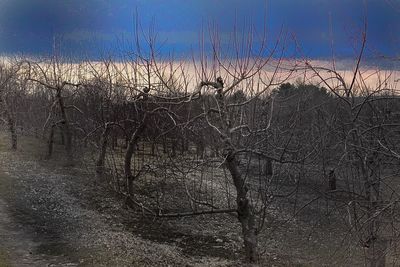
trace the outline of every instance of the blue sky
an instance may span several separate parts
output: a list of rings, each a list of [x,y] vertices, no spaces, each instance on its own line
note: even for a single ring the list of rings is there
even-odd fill
[[[367,45],[368,54],[381,54],[391,57],[400,55],[400,0],[229,0],[0,0],[0,54],[51,54],[54,36],[61,41],[61,51],[77,56],[87,55],[95,58],[106,52],[127,51],[133,39],[135,9],[138,10],[143,28],[147,29],[153,20],[164,53],[171,51],[184,55],[197,48],[199,34],[202,28],[206,31],[210,22],[216,23],[222,36],[228,36],[232,31],[235,24],[243,30],[243,25],[253,25],[257,32],[261,32],[266,25],[272,43],[282,27],[289,36],[294,36],[301,49],[303,55],[312,58],[328,58],[331,54],[331,40],[333,40],[336,56],[346,58],[354,55],[355,37],[359,36],[365,14],[368,22]],[[294,47],[294,42],[289,38],[289,47]],[[288,49],[287,56],[291,56],[294,49]]]

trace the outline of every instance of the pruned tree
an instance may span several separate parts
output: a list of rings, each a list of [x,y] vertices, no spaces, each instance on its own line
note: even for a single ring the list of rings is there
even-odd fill
[[[373,88],[368,81],[368,76],[363,73],[362,66],[366,43],[366,25],[361,34],[359,50],[354,65],[351,77],[347,78],[336,68],[334,63],[329,67],[316,65],[309,62],[305,63],[306,67],[312,72],[334,97],[331,101],[332,105],[325,107],[324,121],[328,122],[322,133],[335,141],[335,152],[326,155],[335,171],[333,175],[339,176],[345,183],[336,185],[331,194],[340,191],[346,202],[345,208],[348,213],[348,223],[350,231],[358,240],[359,245],[365,250],[367,266],[385,266],[385,259],[389,251],[389,244],[395,240],[398,233],[392,231],[390,225],[397,224],[394,207],[399,200],[398,195],[394,186],[396,177],[400,171],[398,163],[398,137],[393,133],[400,128],[397,115],[400,99],[388,83],[391,74],[385,74],[379,70],[374,74],[381,78]]]
[[[72,141],[73,137],[73,129],[68,114],[70,109],[80,111],[75,105],[66,103],[65,99],[73,93],[72,91],[82,85],[75,80],[80,77],[75,75],[75,71],[79,71],[79,67],[65,62],[61,62],[57,56],[55,56],[50,59],[39,62],[28,62],[30,71],[28,80],[46,88],[51,98],[51,102],[48,115],[43,128],[46,128],[50,123],[50,132],[48,140],[48,158],[52,155],[53,140],[54,136],[54,131],[58,128],[62,130],[62,135],[65,141],[64,145],[68,162],[71,164],[73,161],[73,145]]]

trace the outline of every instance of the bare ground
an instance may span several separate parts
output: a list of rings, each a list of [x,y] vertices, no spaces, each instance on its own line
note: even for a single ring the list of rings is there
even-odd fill
[[[23,266],[136,266],[232,266],[239,257],[235,250],[240,250],[233,242],[226,242],[229,229],[221,227],[221,234],[212,229],[218,235],[209,235],[207,229],[211,220],[197,217],[194,221],[198,223],[196,227],[190,227],[192,220],[155,220],[128,209],[121,198],[106,188],[95,185],[93,178],[83,173],[82,169],[64,168],[54,162],[38,161],[22,152],[13,153],[1,148],[0,157],[0,218],[0,250],[3,260],[0,265]]]
[[[202,216],[183,218],[157,219],[143,215],[140,209],[132,209],[124,204],[124,199],[104,186],[96,185],[94,177],[88,172],[86,166],[63,167],[62,158],[57,157],[50,161],[40,159],[45,148],[38,146],[37,140],[26,138],[21,145],[23,151],[12,152],[7,149],[7,140],[2,135],[0,144],[0,266],[208,266],[244,266],[241,245],[240,230],[236,219],[229,215]],[[271,207],[264,230],[260,235],[260,248],[263,253],[259,266],[362,266],[363,262],[359,250],[355,248],[348,233],[343,231],[342,218],[334,212],[327,214],[328,209],[324,211],[325,203],[312,203],[302,210],[296,218],[292,218],[293,204],[291,199],[287,199],[278,205]],[[300,197],[299,207],[313,198],[313,193]]]

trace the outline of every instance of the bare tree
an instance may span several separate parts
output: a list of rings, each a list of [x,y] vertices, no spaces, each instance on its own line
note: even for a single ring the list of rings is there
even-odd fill
[[[398,195],[393,187],[393,179],[399,172],[398,165],[393,162],[398,162],[397,151],[398,138],[393,134],[400,125],[396,122],[397,118],[392,115],[392,111],[399,103],[398,96],[394,94],[387,82],[392,75],[378,71],[374,74],[381,78],[374,88],[367,83],[368,76],[362,71],[362,63],[366,42],[366,25],[361,35],[359,52],[350,79],[346,79],[333,63],[332,67],[318,66],[306,61],[307,67],[334,96],[336,110],[331,110],[326,113],[335,118],[328,121],[334,122],[326,130],[326,134],[333,137],[336,142],[336,153],[330,154],[331,160],[335,157],[335,172],[346,181],[347,186],[339,185],[335,192],[339,190],[347,193],[346,199],[348,199],[347,210],[349,214],[348,222],[351,230],[357,237],[361,246],[365,249],[368,266],[385,266],[385,257],[388,252],[390,241],[394,241],[395,233],[390,233],[390,224],[397,223],[390,218],[398,200]]]
[[[4,115],[4,120],[7,124],[11,139],[11,147],[13,150],[17,150],[18,136],[17,138],[16,112],[15,107],[19,101],[20,95],[25,89],[23,77],[23,63],[16,60],[10,60],[0,65],[0,99],[2,111]]]
[[[76,79],[74,71],[78,71],[72,68],[80,68],[66,62],[60,62],[58,57],[54,56],[48,61],[29,63],[30,69],[30,75],[29,80],[42,86],[49,90],[52,98],[52,102],[50,106],[50,111],[45,123],[45,128],[49,122],[50,123],[49,146],[48,156],[51,156],[52,152],[52,147],[54,134],[54,130],[58,127],[62,130],[63,137],[65,138],[65,149],[69,163],[73,163],[73,145],[72,141],[73,137],[73,133],[70,120],[68,116],[68,109],[79,110],[74,104],[69,105],[65,103],[65,99],[73,92],[70,89],[78,88],[81,84],[75,81]]]

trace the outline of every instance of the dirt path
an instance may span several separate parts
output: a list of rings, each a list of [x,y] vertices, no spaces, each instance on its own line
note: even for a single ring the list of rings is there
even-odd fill
[[[0,266],[30,266],[34,267],[49,266],[77,266],[78,264],[73,262],[65,256],[61,254],[59,256],[40,253],[40,247],[43,246],[44,242],[52,243],[52,240],[48,239],[47,241],[38,239],[38,236],[33,233],[26,230],[23,225],[16,223],[8,212],[8,204],[2,200],[0,200],[0,241],[1,239],[0,248],[2,258],[0,258]]]
[[[67,170],[52,165],[46,166],[39,162],[8,151],[1,151],[0,156],[0,266],[137,266],[218,266],[231,265],[232,261],[225,259],[209,257],[189,257],[183,253],[183,249],[172,242],[155,242],[148,238],[142,238],[140,227],[152,222],[146,222],[138,224],[127,224],[128,217],[124,216],[127,212],[121,201],[106,192],[96,192],[100,189],[93,186],[93,180],[73,174],[74,170]]]

